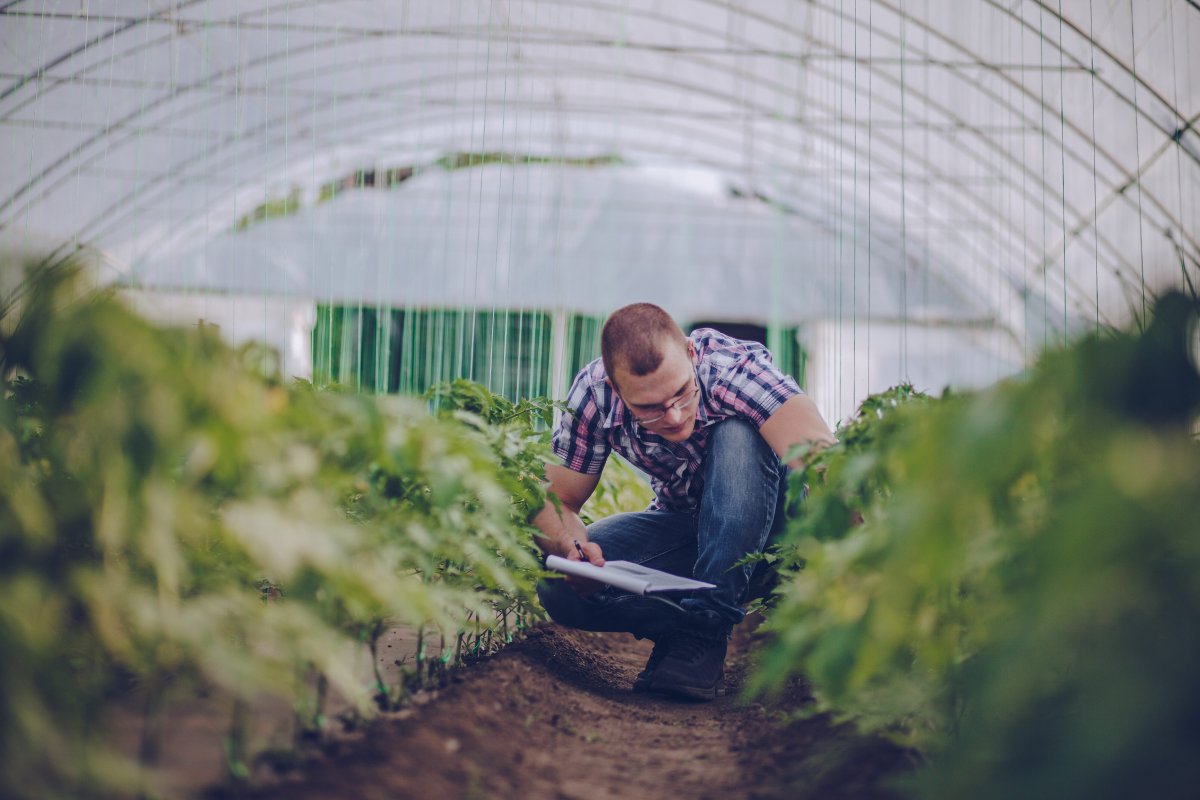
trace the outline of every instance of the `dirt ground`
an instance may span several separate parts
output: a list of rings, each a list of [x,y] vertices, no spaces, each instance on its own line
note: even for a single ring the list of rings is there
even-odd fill
[[[251,794],[256,798],[439,798],[508,798],[594,800],[605,798],[892,798],[886,781],[909,772],[914,766],[912,755],[880,738],[861,736],[848,726],[834,726],[827,718],[789,719],[788,713],[802,707],[810,698],[800,682],[769,703],[743,701],[737,694],[748,666],[753,636],[740,625],[727,662],[729,694],[708,704],[630,692],[630,685],[649,654],[650,644],[626,635],[577,632],[550,625],[534,629],[522,640],[456,676],[420,704],[381,719],[364,732],[327,746],[306,766]]]

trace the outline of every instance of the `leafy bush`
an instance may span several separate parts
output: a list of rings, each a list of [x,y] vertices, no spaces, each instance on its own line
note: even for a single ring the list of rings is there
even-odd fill
[[[461,636],[457,654],[478,649],[491,628],[521,624],[530,613],[537,567],[527,518],[543,501],[539,467],[548,447],[528,415],[497,422],[465,413],[433,418],[419,400],[369,397],[279,382],[271,355],[253,347],[232,351],[209,329],[163,330],[138,319],[109,297],[74,291],[66,268],[35,277],[18,321],[2,319],[0,339],[0,561],[0,794],[16,797],[105,795],[137,782],[136,771],[107,751],[97,720],[104,701],[136,681],[153,701],[171,686],[199,682],[221,686],[246,701],[264,692],[283,696],[314,718],[326,685],[336,688],[361,715],[394,702],[404,687],[364,686],[357,673],[363,641],[374,643],[387,621]],[[232,748],[230,767],[235,776],[246,774],[245,755]]]
[[[1185,796],[1200,776],[1194,755],[1200,747],[1200,626],[1200,451],[1194,437],[1200,390],[1196,359],[1197,303],[1174,293],[1158,302],[1154,319],[1142,334],[1101,334],[1043,358],[1027,375],[978,394],[929,400],[903,387],[866,403],[838,445],[814,457],[798,480],[812,489],[791,525],[782,562],[801,569],[780,593],[768,623],[777,636],[756,677],[757,689],[770,688],[802,669],[811,677],[823,707],[922,747],[934,757],[915,788],[926,797]]]
[[[515,421],[520,423],[518,431],[538,430],[546,432],[553,426],[555,408],[562,409],[566,404],[553,402],[543,398],[525,399],[515,404],[503,397],[492,393],[478,384],[463,380],[456,380],[433,387],[426,396],[442,414],[457,415],[469,424],[479,425],[472,415],[501,433]],[[620,456],[613,454],[606,463],[596,488],[581,512],[581,518],[587,524],[617,513],[644,510],[654,497],[648,480]],[[544,458],[531,459],[532,452],[527,448],[513,451],[524,454],[523,459],[506,462],[506,474],[526,480],[532,475],[541,476]],[[526,496],[514,487],[514,497],[522,497],[519,506],[529,512],[529,520],[543,507],[545,496],[538,485],[536,492]],[[501,444],[495,448],[500,452],[505,452],[505,446]]]

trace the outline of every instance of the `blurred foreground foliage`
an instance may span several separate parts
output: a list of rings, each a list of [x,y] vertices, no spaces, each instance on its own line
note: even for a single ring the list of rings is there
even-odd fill
[[[930,759],[909,788],[921,797],[1185,797],[1200,783],[1200,500],[1200,449],[1195,438],[1200,389],[1196,350],[1198,303],[1172,293],[1158,301],[1153,319],[1142,333],[1103,333],[1043,357],[1026,375],[979,393],[931,399],[904,385],[867,400],[833,447],[815,456],[791,488],[810,487],[810,497],[796,509],[779,561],[793,573],[774,600],[768,623],[776,636],[755,677],[755,689],[767,689],[802,671],[811,679],[820,707],[920,748]]]
[[[395,705],[407,687],[364,683],[364,653],[390,625],[407,624],[458,642],[443,649],[442,664],[508,638],[536,612],[533,586],[540,572],[528,519],[543,505],[542,466],[548,455],[547,402],[514,406],[471,384],[447,389],[459,400],[470,394],[483,406],[446,402],[435,417],[419,400],[368,396],[281,383],[272,353],[254,347],[232,350],[211,329],[165,330],[141,320],[107,295],[78,292],[70,269],[60,268],[32,276],[17,316],[9,302],[0,326],[0,696],[0,795],[7,797],[77,797],[135,791],[145,775],[108,751],[98,716],[106,700],[136,684],[147,696],[147,708],[182,685],[217,685],[246,702],[265,692],[291,701],[303,727],[320,728],[327,686],[337,690],[360,716]],[[240,731],[230,730],[230,774],[243,778],[249,769]]]

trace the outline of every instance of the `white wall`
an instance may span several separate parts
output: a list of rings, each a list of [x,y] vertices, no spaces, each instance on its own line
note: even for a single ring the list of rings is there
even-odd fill
[[[315,305],[311,300],[193,293],[175,293],[128,289],[122,289],[119,294],[135,311],[158,323],[170,325],[195,325],[201,322],[217,326],[223,338],[235,347],[253,340],[271,348],[279,354],[283,376],[312,379],[311,336],[316,317]]]
[[[807,324],[799,335],[808,352],[807,379],[808,391],[831,426],[850,417],[865,397],[904,382],[911,382],[917,390],[937,395],[947,386],[958,389],[980,388],[1019,371],[1023,364],[1021,344],[1001,331],[966,327],[922,327],[900,324],[831,321]]]

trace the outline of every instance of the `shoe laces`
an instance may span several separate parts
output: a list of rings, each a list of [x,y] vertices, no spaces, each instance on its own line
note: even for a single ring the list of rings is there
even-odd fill
[[[721,638],[688,631],[678,631],[670,638],[670,652],[673,657],[690,663],[701,661],[708,652],[721,644]]]
[[[656,641],[650,655],[646,665],[646,671],[652,671],[668,654],[672,648],[673,636],[668,636]]]

